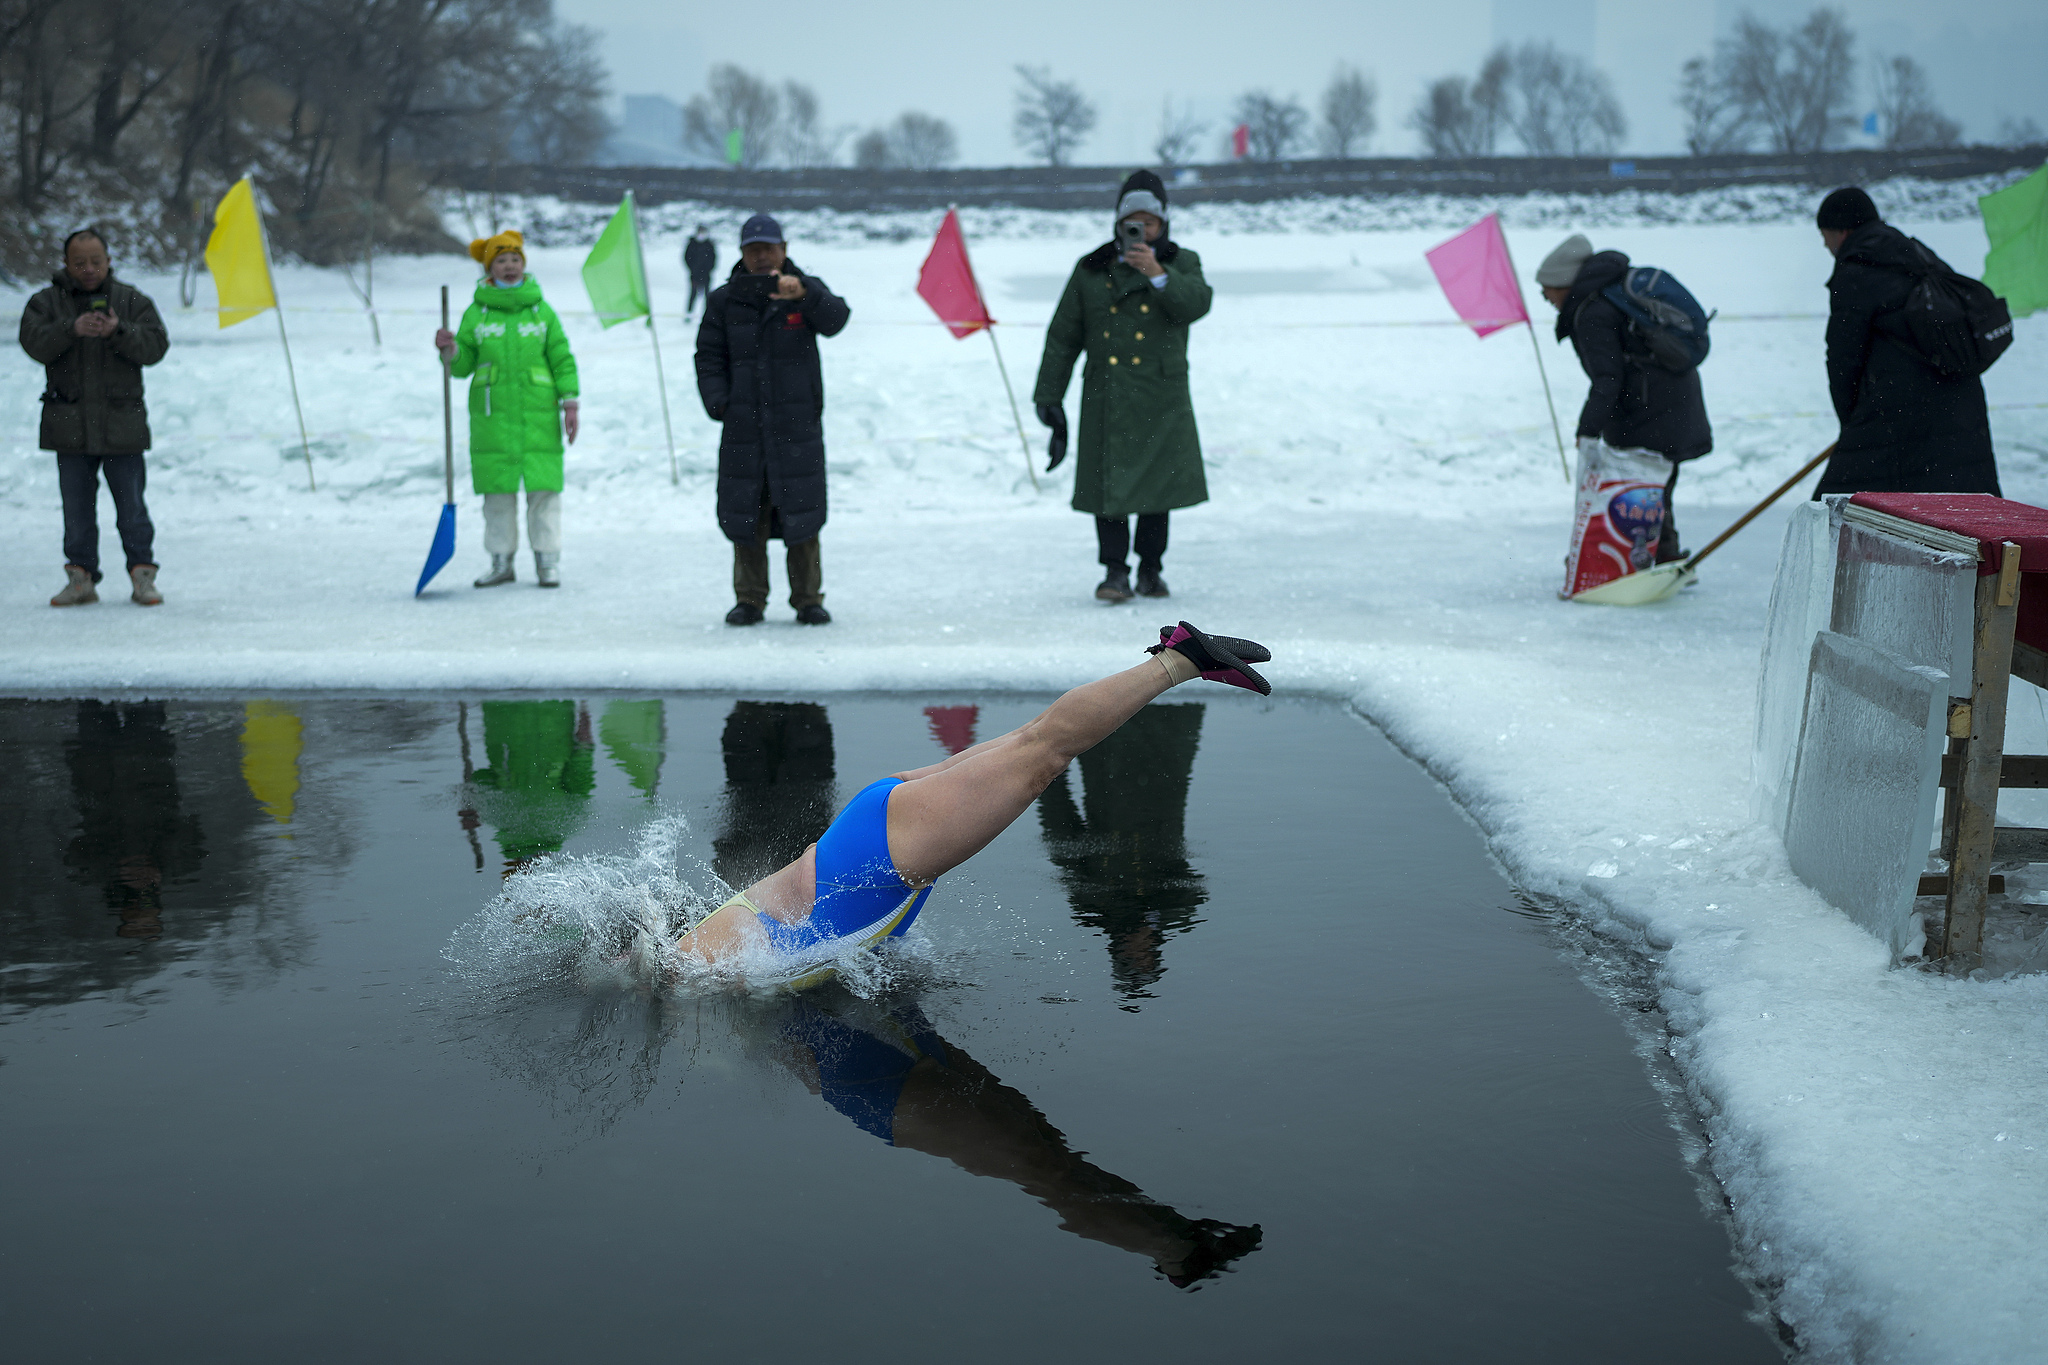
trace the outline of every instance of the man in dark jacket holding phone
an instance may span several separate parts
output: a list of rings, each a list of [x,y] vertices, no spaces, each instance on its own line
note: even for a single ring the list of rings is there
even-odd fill
[[[1618,251],[1594,252],[1587,238],[1575,233],[1546,257],[1535,276],[1546,298],[1559,310],[1556,339],[1569,339],[1591,385],[1575,431],[1579,438],[1597,438],[1616,449],[1648,450],[1672,462],[1673,469],[1665,488],[1663,526],[1655,561],[1662,564],[1683,557],[1670,505],[1682,462],[1711,452],[1712,438],[1697,367],[1673,370],[1658,362],[1642,339],[1631,332],[1630,317],[1603,292],[1622,282],[1630,267],[1629,257]]]
[[[1841,425],[1839,440],[1814,495],[1871,491],[2000,493],[1982,380],[1976,375],[1945,376],[1913,346],[1902,310],[1920,275],[1949,268],[1918,242],[1883,222],[1865,191],[1850,186],[1828,194],[1816,215],[1821,238],[1838,262],[1828,282],[1830,309],[1826,338],[1829,389]]]
[[[732,626],[760,623],[769,594],[767,540],[784,540],[791,603],[801,624],[822,625],[832,620],[823,603],[819,534],[826,519],[826,480],[822,423],[823,391],[817,337],[837,335],[849,321],[849,305],[788,259],[783,231],[772,217],[757,213],[741,229],[741,257],[727,282],[709,294],[699,331],[695,358],[700,396],[710,418],[723,424],[719,455],[718,516],[721,530],[733,543],[735,605],[724,619]]]
[[[56,453],[65,527],[66,585],[50,602],[59,607],[95,603],[100,579],[97,498],[102,471],[111,492],[131,583],[131,600],[140,605],[160,605],[153,554],[153,528],[144,499],[145,455],[151,444],[141,370],[160,361],[169,347],[166,329],[151,299],[113,276],[105,242],[93,229],[73,233],[64,244],[65,267],[25,307],[19,334],[24,351],[47,369],[40,430],[40,446]]]

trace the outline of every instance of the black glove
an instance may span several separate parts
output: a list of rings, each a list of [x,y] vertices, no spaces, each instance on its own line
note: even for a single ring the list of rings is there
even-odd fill
[[[1050,428],[1052,433],[1048,445],[1049,462],[1046,467],[1047,473],[1056,468],[1065,458],[1069,430],[1062,405],[1041,403],[1037,405],[1036,412],[1041,423]]]

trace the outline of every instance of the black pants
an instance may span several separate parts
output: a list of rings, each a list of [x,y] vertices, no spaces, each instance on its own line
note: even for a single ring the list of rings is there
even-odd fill
[[[64,551],[67,564],[90,570],[95,583],[101,580],[97,512],[99,478],[102,468],[116,510],[116,523],[129,569],[139,565],[153,565],[153,528],[144,499],[146,475],[144,454],[97,455],[58,453],[57,460],[64,519]]]
[[[1168,544],[1170,513],[1138,514],[1135,544],[1141,570],[1158,571]],[[1100,563],[1107,567],[1126,567],[1126,559],[1131,546],[1131,533],[1127,517],[1096,517]]]
[[[1661,536],[1657,549],[1655,562],[1660,564],[1683,558],[1672,508],[1672,498],[1683,464],[1679,462],[1673,462],[1672,472],[1665,486],[1663,503],[1664,513]]]
[[[710,276],[699,276],[692,274],[690,282],[690,290],[686,307],[686,315],[694,310],[700,298],[707,298],[710,291]]]

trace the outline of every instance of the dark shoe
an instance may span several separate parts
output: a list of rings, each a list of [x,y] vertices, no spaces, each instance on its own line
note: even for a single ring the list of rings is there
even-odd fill
[[[1207,637],[1246,663],[1268,663],[1272,656],[1267,648],[1255,642],[1235,637],[1214,635]],[[1147,653],[1156,653],[1167,645],[1177,628],[1171,626],[1159,628],[1160,646],[1148,648]]]
[[[1104,581],[1095,589],[1096,599],[1108,602],[1128,602],[1133,596],[1127,567],[1120,565],[1108,568]]]
[[[830,614],[821,604],[811,604],[796,609],[796,622],[805,625],[822,625],[831,623],[832,619]]]
[[[1195,664],[1202,678],[1254,691],[1262,696],[1271,694],[1271,685],[1251,667],[1245,656],[1232,649],[1224,642],[1231,637],[1207,636],[1184,621],[1165,635],[1160,644],[1149,648],[1146,652],[1156,654],[1165,649],[1174,649]],[[1271,654],[1250,641],[1234,641],[1232,643],[1251,647],[1247,652],[1257,652],[1269,659]]]
[[[1165,598],[1171,594],[1156,568],[1147,568],[1141,565],[1137,573],[1135,588],[1137,595],[1153,598]]]
[[[762,608],[749,603],[739,602],[725,616],[725,623],[732,626],[747,626],[761,623],[764,614]]]

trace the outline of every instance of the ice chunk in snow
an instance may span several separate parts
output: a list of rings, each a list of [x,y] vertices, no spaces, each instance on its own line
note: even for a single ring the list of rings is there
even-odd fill
[[[1844,519],[1837,543],[1830,629],[1878,647],[1907,664],[1942,670],[1955,682],[1954,695],[1970,694],[1972,625],[1976,568],[1973,556],[1932,548]]]
[[[1916,886],[1932,836],[1950,682],[1945,671],[1902,663],[1896,656],[1866,642],[1829,631],[1814,639],[1801,738],[1785,828],[1785,842],[1793,871],[1829,901],[1889,945],[1895,958],[1915,949],[1917,934],[1911,919]]]
[[[1783,833],[1806,695],[1808,673],[1814,637],[1830,625],[1840,498],[1799,505],[1787,525],[1766,618],[1765,635],[1758,681],[1756,716],[1752,750],[1752,816]]]

